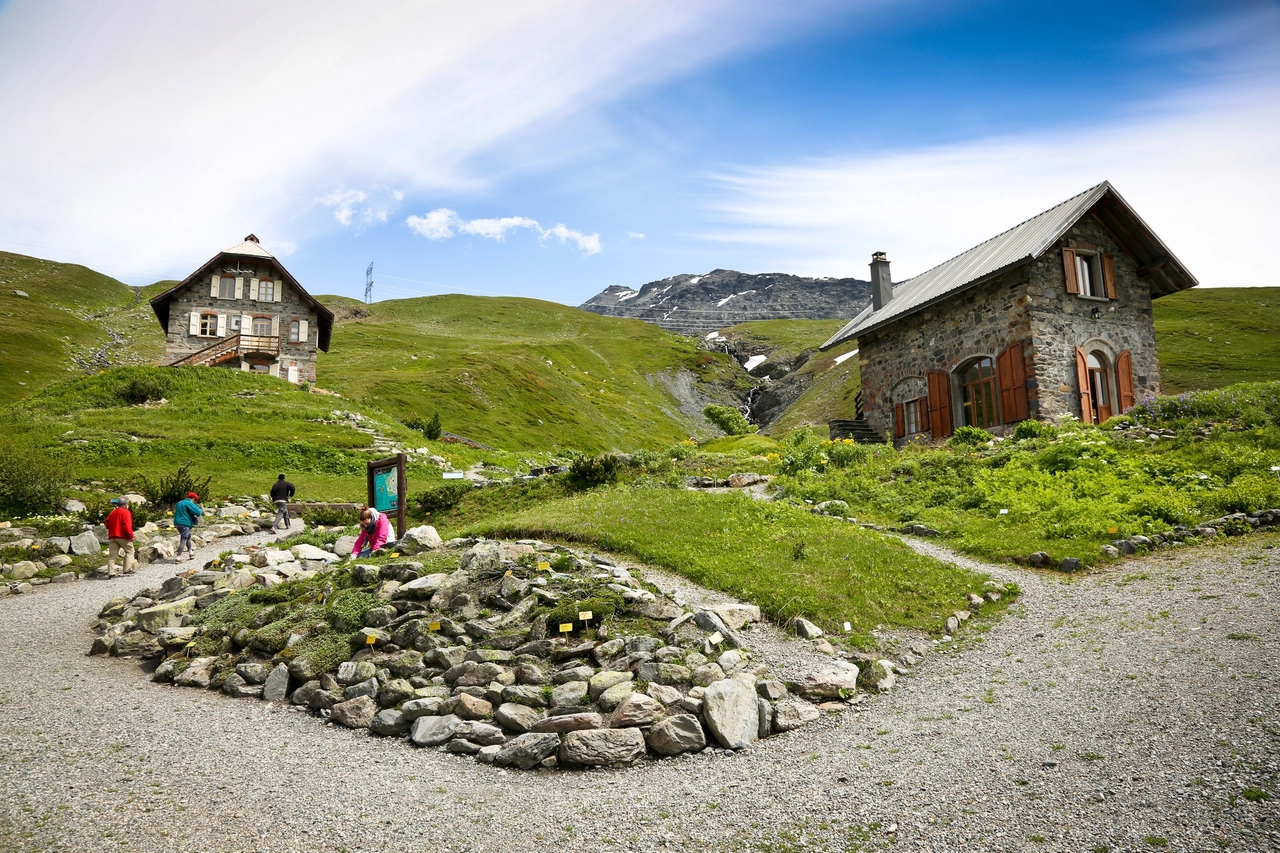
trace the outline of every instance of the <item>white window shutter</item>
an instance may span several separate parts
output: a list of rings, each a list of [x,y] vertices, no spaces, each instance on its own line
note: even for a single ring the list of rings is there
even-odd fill
[[[238,275],[235,280],[235,298],[239,299],[243,298],[244,277]]]
[[[279,362],[273,362],[269,367],[269,374],[274,377],[279,377]]]
[[[241,335],[252,335],[252,319],[251,315],[245,314],[241,316]]]
[[[199,335],[200,329],[200,313],[197,311],[190,311],[189,334],[194,335]]]
[[[250,279],[250,292],[249,299],[256,301],[258,300],[259,286],[259,279],[255,277]]]
[[[284,283],[283,280],[278,278],[275,283],[274,296],[274,301],[278,302],[282,302],[282,295],[284,287]]]
[[[211,297],[218,298],[220,285],[220,275],[216,274],[213,274],[211,284]]]
[[[307,320],[300,320],[299,329],[299,342],[304,345],[308,342],[309,332],[309,324]]]
[[[241,360],[240,365],[240,369],[245,372],[250,371],[250,363],[245,360]]]
[[[280,320],[279,316],[273,316],[271,319],[271,336],[278,338],[280,333],[279,328]]]
[[[217,316],[217,337],[225,337],[226,333],[227,317],[226,313],[219,313]]]

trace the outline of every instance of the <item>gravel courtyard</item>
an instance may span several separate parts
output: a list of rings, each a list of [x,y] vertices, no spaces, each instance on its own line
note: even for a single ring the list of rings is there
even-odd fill
[[[0,603],[0,851],[412,851],[803,850],[1280,850],[1280,533],[1151,555],[1083,578],[1068,578],[971,563],[924,542],[914,547],[1019,583],[1024,595],[999,624],[967,628],[957,643],[938,646],[890,695],[868,697],[855,708],[734,755],[707,753],[622,769],[579,772],[511,772],[325,723],[293,709],[150,683],[134,661],[85,656],[91,637],[87,627],[107,598],[161,582],[175,566],[151,564],[128,578],[50,586]]]

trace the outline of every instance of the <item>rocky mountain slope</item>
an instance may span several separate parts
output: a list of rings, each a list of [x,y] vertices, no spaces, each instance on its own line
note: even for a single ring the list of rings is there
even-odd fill
[[[680,334],[700,336],[728,326],[754,320],[852,318],[870,302],[870,282],[851,278],[812,278],[779,273],[750,274],[729,270],[718,269],[703,275],[682,274],[643,285],[638,291],[621,285],[610,286],[580,306],[584,310],[604,315],[640,319]]]

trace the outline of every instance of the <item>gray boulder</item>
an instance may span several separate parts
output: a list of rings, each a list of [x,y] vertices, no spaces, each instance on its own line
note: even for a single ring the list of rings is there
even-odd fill
[[[334,544],[334,555],[343,558],[351,556],[357,536],[345,535],[339,537]]]
[[[642,757],[645,752],[645,738],[640,728],[582,730],[569,732],[561,744],[558,757],[562,763],[590,766],[598,766],[628,763]]]
[[[400,541],[399,546],[401,551],[406,554],[416,554],[423,551],[435,549],[443,546],[443,541],[433,526],[423,525],[406,531],[405,535]]]
[[[401,707],[401,711],[408,721],[412,722],[420,717],[437,714],[442,701],[439,697],[421,697],[405,702]]]
[[[810,703],[793,699],[778,701],[774,708],[773,726],[776,731],[783,732],[793,730],[818,719],[820,715],[819,709]]]
[[[462,722],[461,718],[451,714],[443,716],[426,716],[420,717],[413,722],[410,739],[415,746],[437,746],[446,742],[452,737],[454,731]]]
[[[116,638],[111,648],[111,653],[119,657],[136,657],[146,659],[160,657],[164,651],[154,636],[148,632],[137,630],[133,630]]]
[[[582,712],[549,717],[539,720],[531,725],[531,731],[537,733],[560,733],[601,728],[605,723],[600,713],[590,712]]]
[[[500,728],[491,724],[478,721],[464,721],[458,725],[453,734],[454,739],[466,740],[481,746],[500,744],[504,743],[507,738]]]
[[[686,752],[696,752],[706,747],[706,739],[702,726],[698,718],[691,714],[680,714],[655,723],[646,739],[648,746],[660,755],[671,756]]]
[[[813,699],[835,699],[846,698],[856,693],[859,670],[856,665],[836,659],[829,667],[805,675],[797,687],[802,696]]]
[[[331,719],[350,728],[370,728],[378,710],[377,705],[371,697],[362,695],[336,704],[331,709]]]
[[[282,663],[273,668],[264,683],[262,698],[266,701],[278,702],[283,701],[287,698],[290,681],[288,666]]]
[[[195,598],[186,598],[175,601],[165,602],[142,610],[136,615],[137,627],[142,630],[155,635],[163,627],[179,627],[183,616],[191,613],[195,608]]]
[[[815,624],[804,618],[795,618],[794,623],[796,634],[803,639],[816,639],[822,637],[824,632]]]
[[[463,553],[460,566],[461,570],[472,575],[500,568],[502,561],[502,552],[500,543],[495,541],[480,541]]]
[[[38,572],[44,568],[44,565],[33,561],[24,560],[13,564],[8,573],[14,580],[26,580],[35,576]]]
[[[630,693],[617,705],[610,718],[610,727],[619,728],[647,725],[661,718],[665,713],[664,706],[655,699],[644,694]]]
[[[493,764],[500,766],[513,766],[525,770],[531,769],[548,757],[556,753],[560,746],[560,737],[553,733],[526,733],[508,741],[493,757]]]
[[[755,690],[751,684],[739,679],[724,679],[708,686],[702,698],[703,703],[702,714],[710,732],[723,747],[730,749],[741,749],[747,747],[757,739],[759,724]]]
[[[557,686],[552,691],[551,703],[552,707],[564,707],[584,704],[587,696],[589,687],[587,681],[571,681]]]
[[[375,734],[386,736],[398,736],[406,734],[410,728],[410,721],[405,719],[403,712],[393,709],[385,709],[378,712],[370,725],[370,730]]]
[[[523,733],[529,732],[533,725],[544,718],[544,713],[526,705],[512,702],[507,702],[498,706],[494,713],[494,720],[508,730]]]
[[[194,658],[183,672],[174,679],[175,684],[182,686],[195,687],[201,689],[207,689],[213,676],[213,672],[217,662],[217,656]]]
[[[101,549],[101,545],[96,535],[92,532],[86,531],[70,538],[70,553],[81,556],[98,554]]]

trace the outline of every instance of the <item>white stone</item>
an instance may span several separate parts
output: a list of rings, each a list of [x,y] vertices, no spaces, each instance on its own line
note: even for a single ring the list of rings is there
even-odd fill
[[[709,730],[719,743],[727,749],[743,749],[758,739],[759,717],[756,694],[751,684],[739,679],[725,679],[714,683],[707,687],[703,697],[702,713]]]

